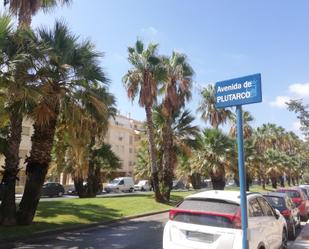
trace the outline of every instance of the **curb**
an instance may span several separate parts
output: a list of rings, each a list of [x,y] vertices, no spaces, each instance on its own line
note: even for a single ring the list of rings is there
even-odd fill
[[[47,237],[49,237],[60,233],[71,232],[78,230],[89,231],[93,230],[100,226],[116,225],[128,221],[132,219],[140,218],[155,215],[165,213],[169,211],[171,209],[166,209],[164,210],[147,213],[131,216],[123,217],[119,219],[116,220],[97,222],[89,224],[80,225],[64,228],[60,228],[51,230],[35,232],[35,233],[28,235],[5,239],[0,240],[0,248],[12,248],[13,244],[18,243],[36,240],[44,239]]]

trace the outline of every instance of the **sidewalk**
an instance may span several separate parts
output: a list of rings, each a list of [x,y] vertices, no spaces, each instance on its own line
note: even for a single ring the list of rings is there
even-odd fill
[[[300,234],[291,246],[290,249],[308,249],[309,247],[309,220],[303,228]]]

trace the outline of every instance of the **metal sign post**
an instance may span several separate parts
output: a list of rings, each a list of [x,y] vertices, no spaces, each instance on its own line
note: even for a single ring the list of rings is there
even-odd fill
[[[248,227],[247,206],[246,183],[246,172],[244,156],[243,137],[243,128],[242,105],[247,104],[262,102],[261,83],[261,74],[256,74],[239,78],[218,82],[217,82],[215,86],[216,102],[216,108],[222,108],[236,106],[237,124],[237,136],[238,158],[238,164],[240,185],[241,221],[242,228],[243,234],[242,245],[242,249],[248,249]]]
[[[238,165],[240,184],[241,209],[241,222],[243,234],[242,241],[242,247],[243,249],[247,249],[248,247],[248,236],[247,232],[248,228],[247,213],[247,206],[246,185],[246,171],[244,159],[243,137],[243,126],[242,107],[243,106],[239,105],[237,107],[236,105],[237,125],[237,137],[238,159]]]

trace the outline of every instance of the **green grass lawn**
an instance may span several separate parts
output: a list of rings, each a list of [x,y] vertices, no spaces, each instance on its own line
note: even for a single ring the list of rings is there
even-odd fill
[[[256,185],[252,185],[254,186],[250,186],[249,190],[251,191],[249,192],[269,192],[277,190],[273,188],[272,187],[271,185],[267,185],[265,190],[261,187],[263,186]],[[238,187],[234,186],[230,186],[225,188],[227,190],[234,191],[232,190],[236,191],[238,191],[241,189]]]
[[[41,231],[45,231],[71,227],[99,222],[109,221],[121,219],[121,218],[131,216],[169,209],[174,204],[180,201],[183,197],[192,193],[193,192],[173,192],[171,198],[171,205],[156,203],[152,193],[140,195],[136,195],[120,197],[97,198],[77,199],[65,199],[58,201],[40,202],[34,221],[33,225],[29,226],[21,226],[6,228],[0,226],[0,240],[16,237],[29,235]]]

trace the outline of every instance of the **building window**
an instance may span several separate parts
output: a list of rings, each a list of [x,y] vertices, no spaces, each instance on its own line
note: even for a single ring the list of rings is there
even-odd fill
[[[30,127],[24,126],[22,126],[22,135],[29,136],[30,136]]]
[[[133,149],[131,148],[129,148],[129,153],[132,153],[133,151]]]
[[[118,138],[119,141],[122,141],[123,139],[122,135],[121,137],[120,135]]]
[[[129,144],[132,145],[133,143],[133,137],[131,135],[129,138]]]
[[[131,161],[129,161],[129,167],[133,166],[133,165]]]

